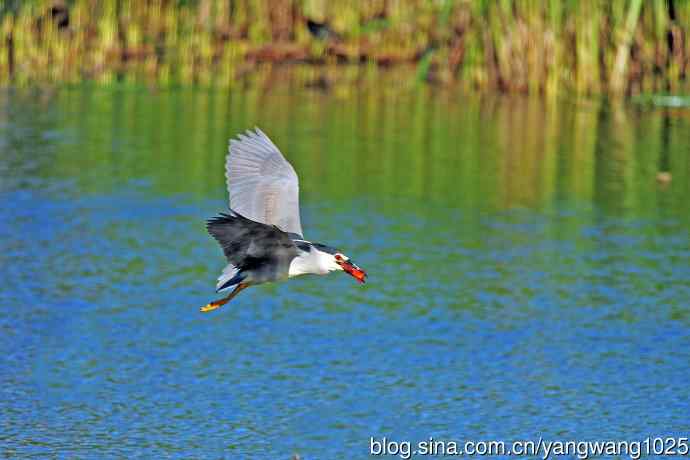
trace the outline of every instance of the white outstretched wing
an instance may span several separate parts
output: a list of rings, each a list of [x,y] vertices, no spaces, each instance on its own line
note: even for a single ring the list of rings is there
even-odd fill
[[[286,232],[302,235],[299,208],[299,188],[297,174],[272,141],[258,128],[253,132],[249,130],[244,134],[238,135],[238,139],[231,139],[226,160],[226,177],[231,209],[247,218],[263,223],[276,226]]]

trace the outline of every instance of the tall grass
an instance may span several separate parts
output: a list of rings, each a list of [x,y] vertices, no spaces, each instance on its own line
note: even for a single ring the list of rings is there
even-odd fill
[[[661,91],[673,90],[685,84],[690,65],[690,2],[682,0],[495,0],[375,0],[370,2],[302,0],[0,0],[0,83],[22,85],[49,82],[109,81],[143,81],[159,86],[186,85],[231,86],[262,63],[300,62],[331,67],[344,62],[376,68],[407,64],[416,65],[416,71],[408,72],[410,81],[424,80],[444,84],[457,84],[470,88],[525,92],[555,93],[564,90],[580,93]],[[319,83],[326,85],[342,79],[339,72],[330,72],[332,76]],[[307,21],[324,24],[315,31],[307,28]]]

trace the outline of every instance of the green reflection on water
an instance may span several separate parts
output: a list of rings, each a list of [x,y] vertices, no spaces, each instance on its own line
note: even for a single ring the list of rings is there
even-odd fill
[[[690,115],[689,109],[649,109],[597,100],[574,102],[521,97],[498,97],[462,95],[422,86],[397,92],[365,88],[360,93],[337,94],[291,87],[289,79],[266,88],[255,87],[235,92],[190,90],[152,92],[146,89],[126,88],[108,90],[85,87],[61,90],[39,98],[21,92],[5,93],[0,114],[10,132],[13,122],[22,117],[27,105],[40,105],[25,112],[46,111],[45,118],[32,121],[39,138],[50,128],[61,134],[52,139],[55,157],[43,163],[43,175],[77,179],[85,192],[92,192],[130,180],[143,179],[152,181],[152,190],[165,194],[189,194],[221,198],[224,194],[223,161],[229,137],[249,127],[260,126],[271,136],[300,173],[303,200],[310,203],[326,196],[335,202],[361,198],[372,199],[385,208],[391,200],[406,199],[427,200],[431,209],[457,208],[493,211],[524,207],[548,210],[561,202],[595,206],[619,216],[649,215],[663,212],[686,220],[690,142],[687,135]],[[672,182],[660,185],[656,179],[658,171],[671,171]]]

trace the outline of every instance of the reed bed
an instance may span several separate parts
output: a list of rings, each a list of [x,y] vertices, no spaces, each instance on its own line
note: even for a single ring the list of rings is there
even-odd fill
[[[75,83],[87,80],[102,82],[143,82],[158,86],[192,85],[228,87],[238,84],[260,66],[299,63],[334,70],[348,63],[376,74],[381,68],[398,67],[404,69],[402,81],[458,85],[476,89],[553,94],[565,90],[580,94],[676,91],[686,86],[690,64],[690,1],[678,0],[496,0],[378,0],[363,2],[340,0],[207,0],[0,0],[0,85],[26,85],[50,83]],[[304,83],[324,87],[362,77],[359,73],[331,70],[316,78],[306,78]]]

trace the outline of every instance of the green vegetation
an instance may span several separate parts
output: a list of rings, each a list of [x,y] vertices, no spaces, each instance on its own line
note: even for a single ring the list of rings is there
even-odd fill
[[[306,63],[327,71],[316,79],[310,70],[304,82],[324,86],[353,82],[361,77],[360,72],[337,71],[348,63],[367,70],[367,75],[392,66],[405,69],[406,81],[420,81],[482,89],[553,94],[565,90],[577,93],[675,91],[686,85],[690,63],[690,0],[557,0],[541,1],[519,0],[428,0],[352,2],[345,0],[70,0],[0,0],[0,83],[22,85],[50,82],[112,81],[137,81],[165,87],[173,85],[232,86],[261,66],[292,62]]]

